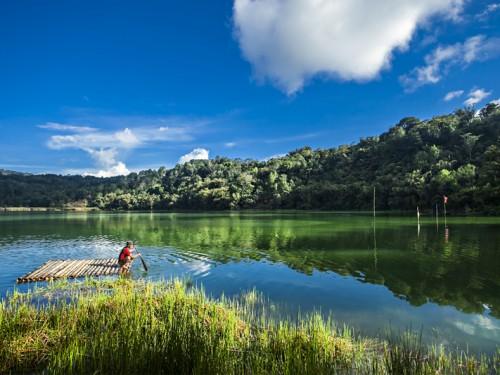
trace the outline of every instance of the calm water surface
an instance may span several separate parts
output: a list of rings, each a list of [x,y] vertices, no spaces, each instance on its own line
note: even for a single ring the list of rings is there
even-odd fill
[[[374,227],[373,217],[352,214],[277,212],[205,213],[185,213],[61,214],[0,214],[0,297],[15,288],[16,278],[34,269],[49,259],[115,257],[126,239],[136,239],[151,271],[146,275],[142,272],[138,261],[134,266],[133,276],[157,279],[177,276],[190,278],[213,296],[236,295],[254,288],[262,292],[285,315],[293,316],[300,312],[318,310],[352,326],[365,335],[385,336],[388,330],[395,331],[410,328],[421,331],[427,341],[492,353],[500,344],[500,218],[448,218],[446,225],[424,218],[419,229],[413,217],[378,216]]]

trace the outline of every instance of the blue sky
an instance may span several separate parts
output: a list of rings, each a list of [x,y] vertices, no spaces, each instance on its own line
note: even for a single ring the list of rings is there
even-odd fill
[[[179,160],[220,156],[263,159],[307,145],[316,148],[325,148],[358,141],[362,137],[379,134],[405,116],[425,118],[450,112],[467,104],[479,107],[500,97],[500,2],[455,0],[351,0],[222,0],[210,2],[152,0],[148,1],[119,1],[27,0],[2,2],[0,11],[0,168],[37,173],[79,173],[105,176],[161,166],[173,167]]]

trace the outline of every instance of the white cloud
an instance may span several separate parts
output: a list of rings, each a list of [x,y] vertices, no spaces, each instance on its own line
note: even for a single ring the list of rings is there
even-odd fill
[[[109,127],[114,127],[118,124],[130,125],[114,131],[106,131],[91,127],[55,123],[53,122],[38,126],[42,128],[67,133],[51,135],[47,143],[48,147],[53,150],[74,149],[85,151],[94,161],[95,169],[67,169],[66,173],[98,176],[99,177],[106,177],[129,174],[130,172],[123,160],[123,154],[139,147],[146,147],[152,143],[163,142],[179,142],[192,140],[192,133],[194,128],[208,124],[207,120],[189,120],[177,118],[122,117],[124,118],[102,117],[93,120]]]
[[[118,150],[114,149],[102,149],[98,150],[90,149],[85,149],[95,162],[97,169],[68,169],[64,171],[64,174],[68,174],[73,175],[77,174],[85,176],[106,177],[110,177],[130,174],[131,172],[123,162],[117,160]]]
[[[489,103],[495,104],[499,106],[500,106],[500,98],[499,98],[495,100],[493,100]]]
[[[209,151],[203,148],[196,148],[191,151],[191,152],[180,157],[178,163],[181,164],[188,162],[192,160],[208,160],[209,158]]]
[[[88,132],[97,131],[97,129],[92,127],[84,126],[72,125],[64,124],[53,122],[48,122],[42,125],[38,125],[38,127],[44,129],[62,131],[66,131],[80,133]]]
[[[104,148],[131,149],[153,142],[166,141],[187,141],[192,139],[188,128],[159,127],[161,128],[126,128],[122,130],[113,132],[95,131],[82,134],[56,135],[50,137],[48,143],[49,148],[55,149],[76,148],[80,149],[89,148],[97,149]]]
[[[460,65],[464,67],[476,61],[483,61],[497,56],[500,52],[500,38],[488,38],[483,35],[477,35],[467,39],[464,43],[458,43],[451,45],[443,46],[439,46],[433,51],[425,57],[425,65],[420,67],[416,67],[408,74],[400,77],[401,82],[405,87],[406,91],[411,92],[422,86],[439,82],[449,69],[453,66]]]
[[[473,106],[486,98],[491,95],[491,92],[488,92],[483,89],[474,89],[469,92],[468,97],[464,102],[464,105],[469,106]]]
[[[235,142],[228,142],[224,143],[224,146],[228,148],[232,148],[236,146],[238,144]]]
[[[452,91],[447,93],[444,98],[445,101],[450,101],[463,95],[464,91],[465,90],[455,90],[457,91]]]
[[[261,159],[261,161],[267,162],[268,161],[274,159],[278,159],[283,157],[287,155],[286,153],[280,153],[282,154],[277,154],[266,157]]]
[[[476,18],[482,21],[484,21],[488,18],[490,14],[495,12],[498,10],[500,10],[500,3],[490,3],[492,4],[488,4],[484,10],[478,14],[477,13]]]
[[[132,171],[129,170],[123,162],[118,162],[114,165],[107,169],[66,169],[61,173],[64,175],[80,175],[84,176],[105,177],[111,177],[130,174]]]
[[[138,146],[141,142],[137,136],[135,135],[133,131],[128,128],[126,128],[122,131],[116,132],[115,135],[116,139],[123,145],[127,148],[132,148]]]
[[[389,67],[394,49],[402,50],[406,49],[417,27],[436,15],[441,15],[448,18],[456,18],[462,9],[463,0],[348,0],[235,0],[233,8],[235,35],[245,58],[253,65],[256,76],[261,79],[269,79],[286,93],[291,94],[301,89],[307,79],[319,74],[344,80],[366,81],[377,77],[380,71]]]

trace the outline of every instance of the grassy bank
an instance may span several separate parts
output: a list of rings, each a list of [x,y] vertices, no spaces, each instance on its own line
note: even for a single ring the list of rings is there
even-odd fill
[[[57,374],[86,373],[106,374],[113,373],[234,374],[311,374],[342,373],[371,374],[487,374],[496,372],[499,358],[474,358],[463,353],[447,354],[440,348],[422,348],[412,336],[406,336],[396,343],[381,342],[355,337],[349,329],[335,327],[332,321],[325,321],[316,314],[303,318],[296,324],[270,319],[265,307],[259,305],[259,295],[252,291],[237,300],[212,300],[196,289],[188,288],[181,282],[163,283],[147,283],[119,280],[118,281],[57,284],[30,294],[14,294],[0,304],[0,373],[44,371]]]

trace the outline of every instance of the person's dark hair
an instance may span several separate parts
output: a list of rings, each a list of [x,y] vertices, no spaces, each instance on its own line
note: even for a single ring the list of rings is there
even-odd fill
[[[132,246],[133,246],[133,241],[127,241],[126,244],[127,247]]]

